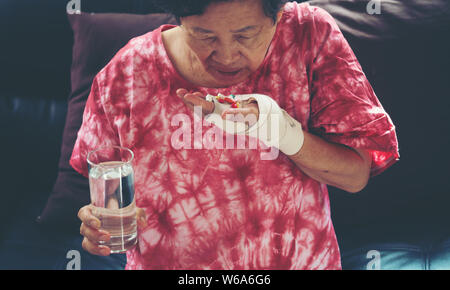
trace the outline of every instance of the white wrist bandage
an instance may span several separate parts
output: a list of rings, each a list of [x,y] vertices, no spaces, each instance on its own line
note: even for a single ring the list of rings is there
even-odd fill
[[[248,115],[244,117],[243,116],[230,120],[224,120],[220,117],[224,111],[230,107],[230,103],[220,103],[214,96],[208,95],[206,99],[214,102],[215,106],[214,112],[206,117],[207,121],[213,123],[225,131],[232,134],[247,134],[250,136],[256,137],[266,145],[275,147],[287,155],[292,155],[298,152],[303,145],[304,137],[301,124],[282,109],[278,105],[273,99],[265,95],[259,94],[247,94],[243,95],[238,95],[234,96],[234,100],[243,103],[253,100],[257,102],[259,110],[259,117],[257,121],[255,116]],[[253,124],[248,128],[247,123]]]

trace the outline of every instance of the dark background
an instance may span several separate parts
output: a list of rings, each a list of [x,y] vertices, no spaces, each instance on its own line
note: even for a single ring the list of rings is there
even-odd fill
[[[334,16],[357,56],[380,101],[396,125],[400,149],[400,161],[387,171],[372,179],[366,189],[357,194],[350,194],[330,187],[331,210],[337,235],[343,250],[362,243],[387,240],[411,240],[436,239],[449,233],[450,172],[449,167],[450,111],[450,13],[446,1],[394,1],[397,5],[382,2],[381,15],[368,16],[364,11],[367,1],[356,1],[359,6],[351,1],[311,1],[327,10]],[[50,192],[56,177],[63,123],[53,120],[64,120],[67,98],[70,92],[70,72],[73,38],[65,12],[67,1],[55,0],[2,0],[0,4],[0,128],[1,175],[1,226],[5,227],[33,203],[45,202],[46,196],[34,196],[33,192]],[[86,12],[109,12],[136,13],[161,12],[152,6],[150,1],[81,0],[81,11]],[[338,7],[348,8],[350,12],[342,12]]]

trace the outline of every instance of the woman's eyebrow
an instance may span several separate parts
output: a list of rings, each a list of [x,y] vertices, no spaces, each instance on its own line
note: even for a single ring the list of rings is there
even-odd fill
[[[203,33],[208,34],[213,33],[215,32],[202,28],[198,27],[194,27],[191,29],[195,32],[199,33]]]
[[[250,25],[252,26],[247,26],[243,28],[236,30],[231,30],[231,32],[235,33],[239,33],[246,32],[252,30],[254,30],[258,28],[258,26],[254,25]]]
[[[252,26],[246,26],[246,27],[235,30],[231,30],[232,33],[239,33],[246,32],[252,30],[254,30],[258,28],[258,26],[254,25],[250,25]],[[192,29],[194,32],[208,34],[214,33],[214,31],[209,30],[199,27],[193,27]]]

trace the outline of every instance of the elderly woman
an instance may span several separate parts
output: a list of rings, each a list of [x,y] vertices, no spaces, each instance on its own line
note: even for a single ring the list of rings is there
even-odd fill
[[[331,16],[323,10],[309,5],[272,0],[191,1],[164,0],[161,5],[176,16],[180,26],[166,25],[130,41],[95,78],[71,161],[72,167],[87,177],[86,153],[101,145],[118,145],[130,148],[135,154],[135,200],[139,210],[138,244],[127,252],[127,269],[341,269],[340,254],[331,218],[327,184],[354,193],[364,189],[370,176],[376,175],[398,160],[397,141],[393,124],[374,93],[351,49]],[[109,233],[101,229],[99,220],[93,216],[90,205],[79,210],[84,249],[96,255],[110,255],[110,249],[98,242],[109,239]],[[228,118],[239,115],[257,117],[242,130],[231,130],[227,124],[244,124],[238,120]],[[246,145],[240,147],[229,140]]]

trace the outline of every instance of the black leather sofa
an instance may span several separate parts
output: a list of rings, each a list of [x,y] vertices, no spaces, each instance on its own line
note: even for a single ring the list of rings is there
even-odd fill
[[[330,187],[331,208],[336,232],[339,241],[344,269],[450,269],[450,212],[448,208],[450,197],[449,143],[450,105],[450,5],[443,0],[417,1],[352,1],[314,0],[310,3],[321,7],[332,13],[352,47],[381,102],[396,124],[400,148],[400,161],[383,174],[372,179],[362,192],[353,195]],[[0,269],[123,269],[126,260],[123,254],[106,257],[92,256],[81,249],[81,237],[75,227],[45,227],[35,221],[44,208],[56,178],[70,85],[73,37],[66,15],[66,1],[50,0],[6,0],[0,2],[0,124],[1,180],[0,227]],[[145,0],[81,0],[81,11],[103,13],[102,12],[147,14],[159,11]],[[373,15],[368,13],[368,4],[372,9]]]

